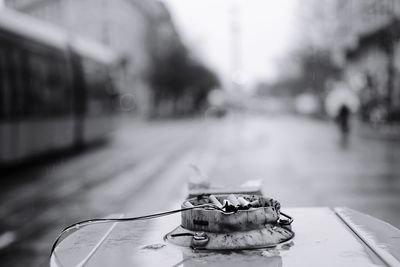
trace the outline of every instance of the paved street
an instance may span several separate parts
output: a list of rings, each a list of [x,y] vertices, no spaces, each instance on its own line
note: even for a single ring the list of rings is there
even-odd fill
[[[124,119],[108,144],[95,147],[81,154],[67,155],[51,162],[37,164],[20,171],[14,171],[1,177],[0,236],[0,261],[6,266],[38,266],[45,262],[52,242],[62,227],[75,221],[121,212],[138,215],[167,209],[185,197],[187,181],[193,174],[189,164],[194,164],[210,177],[213,183],[221,185],[239,185],[251,180],[260,180],[264,194],[278,199],[284,207],[315,206],[346,206],[366,212],[400,227],[400,142],[386,141],[364,136],[358,131],[354,130],[347,145],[342,145],[334,125],[328,122],[287,116],[232,115],[223,119],[192,119],[146,122]]]

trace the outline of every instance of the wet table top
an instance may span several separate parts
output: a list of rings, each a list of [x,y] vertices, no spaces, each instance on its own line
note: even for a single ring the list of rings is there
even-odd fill
[[[57,248],[51,260],[50,266],[197,266],[306,266],[398,266],[400,257],[400,231],[390,225],[375,218],[350,209],[340,208],[333,209],[327,208],[295,208],[283,210],[295,219],[292,225],[295,236],[290,242],[275,248],[228,252],[195,251],[189,248],[179,247],[164,241],[164,236],[180,224],[180,214],[144,221],[92,225],[83,228],[64,239]]]

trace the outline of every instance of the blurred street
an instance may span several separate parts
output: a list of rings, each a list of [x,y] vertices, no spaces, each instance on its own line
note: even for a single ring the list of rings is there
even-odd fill
[[[6,266],[37,266],[45,262],[52,242],[63,227],[75,221],[118,213],[128,213],[132,215],[142,215],[171,208],[186,197],[188,178],[194,173],[188,166],[194,164],[210,177],[213,183],[221,185],[239,185],[251,180],[261,179],[264,194],[278,199],[284,207],[315,206],[346,206],[371,214],[400,228],[400,143],[365,137],[354,128],[347,145],[341,144],[338,132],[333,123],[290,116],[266,116],[241,114],[219,119],[206,118],[155,121],[123,120],[109,143],[89,150],[83,153],[42,163],[3,175],[1,179],[0,234],[0,262]]]
[[[400,1],[388,0],[309,0],[257,1],[231,0],[120,0],[86,1],[0,0],[0,266],[48,266],[51,246],[63,228],[79,221],[110,216],[137,216],[177,209],[192,188],[212,185],[213,189],[245,186],[261,188],[264,195],[278,200],[282,207],[348,207],[374,216],[400,228]],[[83,244],[92,244],[87,239],[80,239],[72,244],[73,259]],[[141,228],[130,229],[147,233],[149,221],[142,221]],[[247,218],[248,229],[253,229],[257,220]],[[206,226],[211,223],[195,218],[192,223]],[[231,235],[232,227],[221,224],[221,229]],[[326,249],[322,241],[318,249]],[[200,243],[208,242],[202,235]],[[328,228],[332,236],[338,233]],[[131,241],[124,230],[123,237]]]

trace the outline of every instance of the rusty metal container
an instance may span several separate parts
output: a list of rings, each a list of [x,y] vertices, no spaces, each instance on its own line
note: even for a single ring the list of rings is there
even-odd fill
[[[250,202],[258,202],[259,205],[247,209],[239,210],[233,213],[227,213],[216,209],[198,208],[182,212],[181,217],[181,226],[186,229],[194,231],[201,231],[217,233],[227,233],[237,231],[245,231],[259,229],[268,224],[275,224],[278,220],[280,216],[280,206],[279,202],[273,199],[255,195],[236,195],[237,197],[241,197]],[[187,208],[193,206],[210,203],[208,196],[206,195],[193,198],[187,200],[182,203],[181,208]],[[216,197],[222,204],[228,197],[228,195],[217,195]]]

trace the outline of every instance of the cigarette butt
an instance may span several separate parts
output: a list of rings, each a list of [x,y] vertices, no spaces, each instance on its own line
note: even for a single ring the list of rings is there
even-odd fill
[[[210,195],[209,198],[210,201],[216,206],[221,209],[222,209],[223,206],[214,195]]]
[[[251,202],[250,201],[250,205],[253,207],[261,206],[260,205],[260,204],[259,200],[255,200]]]
[[[269,200],[263,199],[265,198],[260,198],[259,201],[261,207],[264,207],[269,206]]]
[[[237,198],[239,202],[242,207],[246,208],[250,207],[250,202],[246,200],[242,197],[239,197]]]
[[[240,204],[238,200],[235,195],[231,194],[227,197],[227,201],[228,200],[233,204],[231,205],[238,207],[236,206],[240,206]]]

